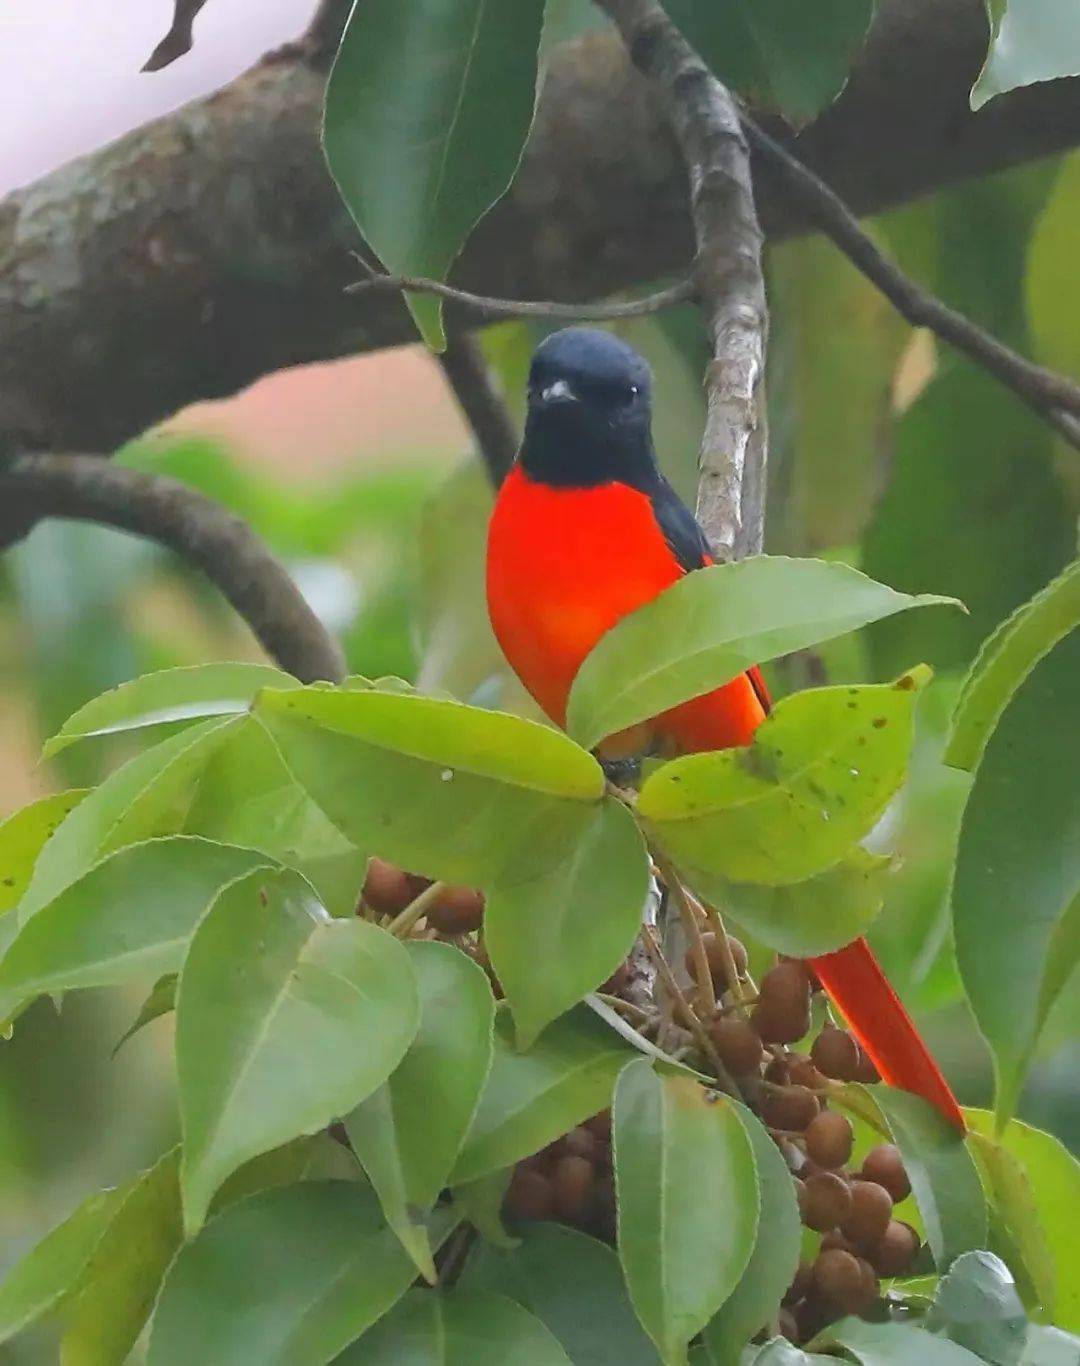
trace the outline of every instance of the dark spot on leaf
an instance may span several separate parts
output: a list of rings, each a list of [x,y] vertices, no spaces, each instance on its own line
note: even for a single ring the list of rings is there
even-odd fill
[[[268,896],[265,888],[260,888],[259,895],[260,904],[264,907],[268,905]]]
[[[3,886],[10,887],[15,885],[15,881],[14,877],[5,877],[3,880]]]
[[[850,696],[857,697],[859,692],[858,688],[854,687],[850,687],[848,691]]]
[[[895,689],[902,691],[913,691],[916,685],[915,678],[911,675],[904,675],[895,682]]]
[[[849,701],[847,704],[847,708],[851,710],[857,710],[858,706],[857,702],[853,701]]]
[[[876,729],[880,729],[886,727],[888,723],[887,718],[883,717],[876,717],[872,722],[873,727]]]

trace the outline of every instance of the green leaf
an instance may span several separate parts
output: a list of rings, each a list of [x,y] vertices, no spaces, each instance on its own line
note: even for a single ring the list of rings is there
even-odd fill
[[[609,1105],[617,1075],[636,1051],[611,1031],[583,1004],[553,1022],[525,1053],[514,1048],[509,1012],[502,1008],[496,1014],[492,1068],[473,1123],[451,1176],[455,1186],[511,1165],[532,1154]]]
[[[984,65],[970,95],[971,108],[976,111],[995,96],[1026,85],[1080,74],[1080,12],[1070,0],[985,0],[991,28],[991,42]]]
[[[649,883],[650,866],[642,838],[628,809],[609,798],[598,809],[565,860],[546,873],[519,881],[510,877],[491,888],[484,911],[484,942],[513,1014],[519,1046],[528,1048],[543,1028],[604,981],[622,964],[636,940]]]
[[[212,754],[224,743],[237,721],[228,718],[205,721],[161,742],[121,766],[96,787],[62,823],[43,848],[18,912],[22,925],[109,853],[147,839],[180,832],[184,815]]]
[[[742,1347],[774,1318],[792,1281],[799,1262],[802,1240],[802,1229],[792,1177],[775,1143],[755,1115],[742,1106],[735,1109],[752,1147],[760,1195],[760,1206],[756,1238],[750,1259],[736,1287],[704,1329],[703,1338],[714,1366],[738,1366]]]
[[[494,636],[486,606],[485,581],[486,535],[494,497],[491,482],[480,460],[472,457],[454,469],[425,505],[415,545],[420,579],[418,610],[422,649],[416,683],[421,692],[431,693],[443,688],[456,697],[470,699],[482,689],[485,702],[519,714],[538,716],[535,704],[510,670]]]
[[[927,1318],[927,1327],[972,1351],[980,1360],[994,1366],[1019,1366],[1027,1337],[1028,1321],[1014,1279],[1003,1261],[988,1251],[971,1251],[960,1256],[940,1282]]]
[[[512,1169],[507,1168],[487,1174],[473,1181],[457,1185],[452,1190],[453,1200],[463,1219],[470,1223],[487,1243],[504,1250],[511,1250],[519,1246],[521,1240],[507,1231],[502,1218],[503,1203],[513,1174]]]
[[[1073,323],[1080,291],[1068,267],[1072,257],[1077,206],[1080,202],[1080,157],[1071,154],[1062,162],[1048,198],[1031,236],[1024,280],[1026,309],[1032,335],[1033,358],[1063,373],[1073,375],[1080,372],[1080,337]]]
[[[868,1086],[846,1085],[836,1091],[835,1102],[859,1116],[868,1105],[877,1111],[901,1153],[938,1270],[943,1273],[961,1253],[986,1246],[987,1235],[987,1207],[978,1173],[961,1133],[929,1103],[911,1093],[883,1085]]]
[[[912,608],[936,604],[957,605],[955,600],[934,595],[909,596],[893,590],[840,563],[760,556],[729,564],[717,565],[687,575],[605,634],[578,671],[568,703],[567,730],[586,747],[728,682],[751,666],[811,646]]]
[[[552,867],[573,845],[603,793],[603,772],[595,760],[566,737],[538,723],[445,700],[368,689],[355,691],[308,690],[290,693],[263,693],[256,710],[274,737],[292,772],[337,827],[355,844],[411,870],[459,884],[489,886],[511,868],[516,876],[529,876]]]
[[[1021,1366],[1075,1366],[1080,1357],[1080,1338],[1063,1332],[1055,1328],[1032,1324],[1029,1328],[1026,1349],[1022,1358]]]
[[[666,0],[665,8],[718,77],[756,105],[781,112],[797,125],[806,123],[836,98],[843,88],[873,14],[873,0],[817,0],[812,6],[792,5],[785,0],[712,0],[704,5],[691,0]]]
[[[175,1010],[175,1002],[178,973],[169,973],[160,977],[144,1001],[132,1023],[115,1045],[112,1052],[113,1059],[124,1044],[151,1022]]]
[[[805,1352],[782,1338],[775,1338],[766,1343],[757,1351],[750,1349],[752,1355],[744,1356],[744,1366],[813,1366],[813,1363],[835,1363],[835,1356]]]
[[[882,677],[898,672],[916,658],[941,671],[968,666],[982,641],[1000,621],[1045,585],[1075,555],[1075,516],[1052,464],[1050,431],[992,377],[971,366],[948,359],[897,424],[890,479],[863,541],[861,564],[867,573],[911,592],[930,586],[962,598],[971,615],[928,613],[899,616],[870,626],[868,642],[873,670]],[[964,251],[971,252],[971,222],[982,222],[981,203],[968,203],[966,215],[956,214],[940,227]],[[983,280],[994,279],[996,296],[1009,297],[1002,284],[1009,260],[1003,250],[980,257]],[[998,336],[1008,335],[998,318],[985,322]],[[1023,336],[1011,344],[1026,352],[1029,344]],[[1022,244],[1021,225],[1007,224]]]
[[[483,0],[415,0],[405,11],[397,0],[373,0],[355,8],[345,30],[327,89],[324,140],[329,166],[343,198],[369,245],[392,272],[442,279],[476,223],[505,192],[513,178],[533,119],[543,0],[518,0],[512,7]],[[423,337],[437,351],[445,346],[440,305],[427,296],[408,300]]]
[[[51,757],[77,740],[210,717],[233,715],[245,712],[261,687],[285,688],[299,685],[281,670],[265,665],[246,663],[215,663],[175,668],[141,676],[93,699],[70,717],[58,733],[49,739],[44,748],[44,757]]]
[[[450,1173],[473,1118],[491,1066],[494,1000],[485,972],[456,947],[432,942],[416,942],[405,945],[419,986],[420,1027],[407,1052],[389,1080],[360,1103],[344,1120],[349,1140],[379,1196],[387,1220],[430,1283],[435,1284],[435,1270],[427,1240],[426,1219]]]
[[[42,798],[18,810],[0,824],[0,916],[16,907],[28,886],[35,864],[42,849],[61,823],[87,795],[88,789],[74,789]]]
[[[211,1366],[316,1366],[329,1361],[379,1318],[404,1294],[416,1274],[414,1266],[382,1219],[374,1193],[349,1181],[305,1182],[260,1193],[233,1206],[211,1222],[181,1252],[169,1271],[155,1315],[147,1366]]]
[[[417,1032],[419,1012],[415,977],[402,944],[379,928],[363,920],[333,921],[295,872],[259,872],[230,886],[214,903],[194,935],[181,975],[177,1001],[176,1054],[184,1144],[182,1179],[186,1231],[198,1231],[217,1187],[243,1162],[298,1135],[313,1132],[347,1112],[388,1078]]]
[[[158,976],[179,969],[189,939],[203,912],[224,885],[266,864],[265,855],[189,837],[173,837],[139,844],[112,855],[64,891],[26,923],[0,962],[0,1019],[9,1018],[23,1003],[41,994],[95,986],[115,986],[133,978]]]
[[[694,887],[759,940],[779,953],[806,958],[837,950],[862,935],[881,910],[892,861],[888,856],[874,855],[856,845],[838,864],[806,880],[779,886],[730,882],[697,873]]]
[[[749,747],[691,755],[661,766],[642,785],[636,811],[654,837],[694,883],[696,876],[773,885],[801,882],[836,864],[873,825],[902,782],[911,745],[915,700],[927,671],[917,669],[892,684],[812,689],[785,698],[759,727]]]
[[[341,834],[293,777],[274,741],[259,722],[247,716],[236,725],[207,764],[184,818],[184,830],[228,843],[260,849],[300,871],[311,882],[331,914],[348,916],[354,914],[367,865],[367,852],[359,850]]]
[[[1010,699],[1042,658],[1070,631],[1080,624],[1080,559],[1010,617],[984,642],[957,701],[945,762],[955,767],[970,770],[975,769],[987,742]]]
[[[1074,631],[1038,663],[1007,705],[983,753],[963,815],[952,890],[952,915],[958,965],[977,1024],[994,1053],[997,1082],[997,1107],[1004,1120],[1013,1112],[1033,1050],[1053,1001],[1080,956],[1080,913],[1070,909],[1080,890],[1080,748],[1080,631]]]
[[[1045,1318],[1072,1332],[1080,1332],[1080,1253],[1075,1234],[1075,1213],[1080,1204],[1080,1164],[1057,1138],[1013,1118],[999,1135],[995,1133],[994,1118],[988,1111],[964,1109],[972,1134],[971,1141],[997,1212],[1022,1257]]]
[[[571,1228],[549,1222],[523,1226],[520,1247],[508,1254],[484,1244],[471,1255],[459,1282],[463,1287],[493,1290],[514,1300],[540,1319],[552,1331],[575,1366],[598,1366],[611,1361],[623,1366],[657,1366],[659,1356],[634,1316],[617,1256],[608,1246]]]
[[[66,1329],[60,1348],[60,1366],[123,1366],[148,1318],[167,1269],[183,1241],[178,1178],[179,1149],[172,1150],[131,1186],[80,1276],[77,1294],[65,1315]]]
[[[9,1270],[0,1287],[0,1343],[6,1341],[60,1305],[74,1288],[113,1216],[124,1200],[126,1190],[122,1188],[97,1193],[90,1197]]]
[[[395,1308],[336,1361],[336,1366],[444,1366],[503,1366],[510,1360],[530,1366],[569,1366],[569,1359],[545,1325],[511,1299],[485,1290],[455,1289],[449,1292],[410,1291]]]
[[[933,1366],[981,1366],[980,1359],[964,1348],[913,1325],[892,1322],[872,1323],[856,1318],[846,1318],[824,1330],[810,1345],[817,1347],[838,1346],[843,1348],[862,1366]]]
[[[614,1101],[614,1164],[617,1190],[619,1251],[634,1309],[665,1363],[685,1363],[688,1343],[734,1291],[746,1269],[754,1247],[760,1203],[758,1176],[752,1145],[732,1100],[680,1075],[661,1075],[647,1059],[629,1063],[619,1077]]]

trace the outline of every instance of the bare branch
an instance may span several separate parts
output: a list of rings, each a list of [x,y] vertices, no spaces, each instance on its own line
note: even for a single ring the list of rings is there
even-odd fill
[[[50,517],[89,521],[128,531],[160,543],[203,572],[213,582],[248,625],[274,661],[303,682],[340,681],[347,671],[342,653],[304,599],[282,565],[244,521],[189,486],[168,478],[136,471],[90,455],[22,455],[0,464],[0,495],[6,510],[17,507],[27,521]]]
[[[174,0],[174,17],[169,31],[157,45],[142,68],[144,72],[155,72],[166,67],[187,53],[192,48],[194,19],[205,4],[207,0]]]
[[[449,337],[445,351],[438,357],[446,378],[476,438],[477,444],[492,484],[498,488],[513,464],[519,442],[519,435],[503,398],[496,387],[479,343],[468,332]]]
[[[397,295],[373,289],[360,300],[343,295],[357,234],[326,173],[318,136],[324,82],[299,43],[211,96],[174,112],[0,202],[0,444],[14,450],[111,449],[189,403],[236,392],[270,370],[406,342],[416,333]],[[551,58],[532,136],[514,186],[472,237],[455,269],[456,284],[506,298],[595,299],[641,290],[683,271],[692,249],[685,170],[655,93],[631,66],[617,34],[602,31],[560,48]],[[1051,81],[1004,95],[973,115],[965,98],[986,46],[983,0],[878,0],[869,36],[842,97],[790,144],[859,215],[1080,143],[1080,80]],[[807,231],[812,223],[782,183],[763,166],[755,187],[761,224],[771,240]],[[322,10],[331,49],[348,0],[328,0]],[[462,326],[451,304],[447,324]]]
[[[708,407],[699,462],[698,517],[719,559],[726,560],[761,549],[764,519],[765,472],[767,453],[764,388],[768,320],[761,263],[762,236],[754,203],[749,152],[732,98],[653,0],[597,0],[616,23],[638,68],[659,86],[688,169],[696,244],[694,282],[706,316],[714,354],[706,378]]]
[[[781,177],[785,189],[820,230],[846,255],[851,262],[883,293],[910,324],[927,328],[988,371],[1080,449],[1080,385],[1067,377],[1030,362],[911,279],[884,254],[848,208],[829,186],[744,113],[741,120],[752,147]]]
[[[374,271],[364,263],[369,272],[367,277],[346,287],[348,294],[361,294],[369,290],[408,291],[433,295],[455,304],[478,320],[532,317],[570,321],[616,321],[654,314],[686,302],[695,296],[695,284],[688,279],[639,299],[596,304],[543,301],[513,300],[477,294],[455,288],[438,281],[422,277],[404,276]]]

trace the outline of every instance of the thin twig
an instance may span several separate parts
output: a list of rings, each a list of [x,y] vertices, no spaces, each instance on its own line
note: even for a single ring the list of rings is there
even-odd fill
[[[369,291],[410,292],[434,295],[459,306],[480,320],[531,317],[565,321],[615,321],[654,314],[686,302],[694,297],[695,287],[688,279],[639,299],[599,304],[546,301],[511,300],[464,291],[427,278],[382,273],[357,256],[367,273],[366,277],[347,286],[345,292],[355,294]]]
[[[742,1013],[746,1012],[745,994],[742,981],[737,969],[724,922],[720,913],[713,905],[704,901],[700,903],[717,939],[724,968],[737,1009]]]
[[[303,682],[340,681],[347,671],[342,652],[305,600],[281,563],[245,521],[189,486],[172,479],[127,468],[95,455],[18,455],[0,463],[0,504],[32,519],[55,517],[94,522],[140,535],[169,548],[213,582],[248,625],[274,661]]]
[[[748,141],[810,219],[885,296],[911,325],[927,328],[995,376],[1074,445],[1080,449],[1080,385],[1069,378],[1030,362],[908,277],[878,246],[832,189],[744,112],[740,116]]]
[[[718,557],[725,560],[760,551],[763,537],[767,442],[764,387],[768,319],[761,262],[762,235],[754,203],[748,148],[733,99],[654,0],[596,0],[618,27],[635,65],[658,86],[689,172],[691,209],[696,241],[694,280],[711,340],[713,358],[706,375],[707,415],[699,459],[698,518]]]
[[[661,949],[653,928],[643,924],[641,931],[642,940],[672,1001],[677,1004],[683,1023],[693,1036],[699,1049],[707,1059],[721,1088],[737,1099],[741,1099],[741,1094],[736,1083],[721,1059],[708,1033],[680,987]]]
[[[386,927],[388,932],[398,938],[405,938],[427,911],[438,899],[445,888],[444,882],[435,881],[417,895]]]
[[[492,484],[498,488],[513,464],[519,442],[519,436],[505,401],[497,389],[479,343],[469,333],[457,333],[448,337],[445,350],[438,358],[448,382],[472,430]]]
[[[658,847],[652,846],[651,851],[653,859],[676,904],[694,963],[694,976],[699,994],[710,1016],[715,1012],[717,1004],[711,970],[695,907],[674,866]]]

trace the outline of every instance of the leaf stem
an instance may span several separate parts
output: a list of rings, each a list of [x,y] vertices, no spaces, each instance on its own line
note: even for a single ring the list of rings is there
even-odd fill
[[[711,1018],[717,1004],[711,970],[696,911],[674,865],[657,847],[651,847],[653,859],[672,895],[677,906],[693,959],[694,975],[699,996]]]
[[[702,1023],[685,996],[664,956],[652,927],[648,925],[642,925],[641,934],[642,940],[669,994],[678,1005],[683,1021],[712,1067],[717,1081],[721,1088],[734,1098],[741,1100],[742,1096],[733,1078],[726,1068]]]
[[[405,938],[430,907],[435,903],[446,886],[443,882],[437,881],[432,883],[426,888],[395,917],[386,927],[388,932],[398,938]]]

